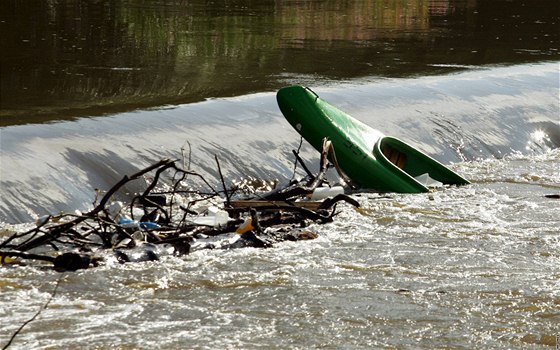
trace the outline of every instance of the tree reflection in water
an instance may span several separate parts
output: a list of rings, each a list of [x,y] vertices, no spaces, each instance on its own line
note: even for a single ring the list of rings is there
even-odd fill
[[[6,125],[103,114],[149,107],[197,101],[211,97],[230,96],[275,89],[292,83],[346,80],[366,76],[395,77],[443,73],[473,65],[504,64],[558,59],[558,10],[557,0],[545,0],[527,7],[520,1],[431,0],[389,1],[214,1],[157,1],[153,0],[97,2],[67,1],[63,2],[34,0],[23,2],[0,2],[1,92],[0,125]]]

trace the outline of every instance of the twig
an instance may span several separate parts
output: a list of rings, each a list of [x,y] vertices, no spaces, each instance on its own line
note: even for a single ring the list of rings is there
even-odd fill
[[[183,159],[183,168],[187,169],[188,171],[190,170],[191,160],[191,152],[192,154],[191,146],[190,142],[187,140],[186,139],[182,147],[181,148],[181,152]],[[188,164],[185,163],[185,159],[184,148],[185,144],[188,144],[189,148],[188,159]]]
[[[215,155],[215,158],[218,169],[219,174],[223,188],[225,196],[226,196],[226,202],[229,207],[230,203],[230,198],[224,179],[221,169],[219,161],[217,155]]]
[[[331,159],[339,176],[347,185],[351,187],[355,187],[352,183],[351,179],[345,174],[344,173],[340,167],[337,160],[335,151],[334,147],[330,141],[329,140],[328,151],[331,155]]]
[[[296,158],[296,160],[302,167],[307,174],[311,179],[314,179],[315,176],[314,176],[305,164],[299,155],[299,154],[296,150],[292,150],[292,152]],[[293,175],[292,180],[295,176],[295,172],[294,171],[294,177]]]
[[[22,330],[25,326],[33,321],[39,316],[42,311],[46,309],[55,296],[63,276],[65,275],[61,274],[57,280],[55,287],[51,295],[47,301],[35,314],[35,315],[25,322],[13,333],[8,342],[8,343],[3,346],[2,350],[4,350],[8,348],[11,344],[15,338]]]
[[[290,181],[294,179],[296,174],[297,165],[299,157],[298,155],[301,149],[303,142],[303,136],[300,136],[300,142],[297,151],[296,151],[292,153],[296,154],[296,159],[294,162],[294,166],[292,178],[291,177]],[[305,167],[304,168],[305,170]]]
[[[40,230],[40,228],[47,224],[52,216],[49,215],[45,220],[41,220],[43,221],[37,226],[32,229],[22,233],[16,233],[11,236],[7,239],[4,242],[0,243],[0,248],[6,247],[8,243],[13,240],[17,238],[23,237],[32,233],[37,234]]]

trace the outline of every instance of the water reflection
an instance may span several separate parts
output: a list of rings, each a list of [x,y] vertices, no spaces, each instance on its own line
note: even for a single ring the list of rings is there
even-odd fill
[[[527,5],[523,1],[427,0],[391,1],[213,1],[157,1],[153,0],[96,2],[21,1],[0,2],[1,92],[0,126],[122,111],[138,108],[196,101],[209,97],[228,96],[273,89],[309,76],[313,80],[342,80],[365,76],[404,76],[439,73],[472,65],[512,63],[558,59],[558,1],[545,0]]]

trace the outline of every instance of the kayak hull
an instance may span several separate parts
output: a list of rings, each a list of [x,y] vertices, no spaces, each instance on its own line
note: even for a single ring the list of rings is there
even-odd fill
[[[321,99],[310,89],[300,86],[291,86],[279,90],[277,94],[277,101],[280,109],[287,120],[314,148],[321,152],[324,138],[328,138],[332,142],[338,164],[343,172],[351,179],[354,185],[363,188],[373,189],[384,192],[415,193],[426,192],[430,189],[414,178],[427,173],[430,178],[444,184],[455,185],[462,185],[470,183],[466,179],[424,153],[396,138],[387,136],[352,117]]]

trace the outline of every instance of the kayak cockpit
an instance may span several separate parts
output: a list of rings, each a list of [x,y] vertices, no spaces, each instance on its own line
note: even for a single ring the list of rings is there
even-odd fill
[[[390,145],[386,143],[382,143],[381,146],[381,151],[385,157],[387,159],[396,166],[401,169],[404,170],[404,169],[406,162],[406,154],[398,150]]]
[[[469,184],[468,180],[465,179],[433,158],[400,140],[393,137],[386,136],[379,139],[373,149],[373,154],[379,162],[384,163],[386,167],[394,169],[394,172],[400,173],[404,173],[410,177],[424,186],[428,186],[438,184],[451,184],[458,185]]]

